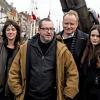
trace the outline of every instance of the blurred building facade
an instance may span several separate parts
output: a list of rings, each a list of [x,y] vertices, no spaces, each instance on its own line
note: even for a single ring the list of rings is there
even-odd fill
[[[35,22],[36,22],[34,25],[34,20],[32,16],[33,15],[31,15],[25,11],[23,12],[18,12],[14,6],[13,8],[13,4],[8,4],[6,0],[0,0],[0,35],[2,35],[1,31],[5,21],[8,19],[11,19],[16,21],[21,27],[21,32],[22,30],[21,35],[22,37],[29,38],[32,36],[33,36],[33,32],[36,32],[34,31],[33,31],[37,25],[37,23],[39,19],[36,19]]]

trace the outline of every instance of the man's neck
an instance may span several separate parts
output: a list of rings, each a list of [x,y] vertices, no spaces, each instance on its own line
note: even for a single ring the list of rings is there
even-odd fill
[[[74,32],[69,34],[63,33],[62,38],[65,39],[69,38],[74,36]]]

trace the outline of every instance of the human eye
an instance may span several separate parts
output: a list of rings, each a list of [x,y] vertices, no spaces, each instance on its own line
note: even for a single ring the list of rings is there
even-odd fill
[[[7,28],[6,31],[9,31],[11,29]]]
[[[91,34],[92,37],[96,36],[94,35],[96,34]]]
[[[48,28],[44,28],[45,32],[46,31],[50,30]]]
[[[54,31],[56,29],[54,28],[50,28],[51,31]]]
[[[100,38],[100,35],[98,35],[96,36]]]
[[[68,25],[68,23],[64,23],[64,25]]]
[[[14,28],[12,28],[12,31],[16,31],[16,29]]]

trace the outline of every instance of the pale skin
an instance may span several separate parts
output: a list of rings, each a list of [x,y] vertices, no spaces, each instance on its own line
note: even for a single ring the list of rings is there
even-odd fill
[[[90,40],[92,44],[93,46],[94,44],[94,46],[99,44],[100,42],[100,35],[98,31],[99,30],[94,29],[96,30],[91,31]]]
[[[8,45],[6,46],[13,49],[14,47],[14,43],[16,36],[17,32],[16,28],[12,25],[9,25],[6,29],[6,36],[8,40]]]
[[[93,46],[95,46],[99,44],[100,44],[100,32],[99,34],[98,30],[94,29],[96,30],[91,31],[90,38],[90,42],[91,42]],[[97,60],[98,58],[97,66],[100,67],[100,57],[98,55],[98,57]]]
[[[47,43],[51,41],[52,41],[52,40],[54,36],[54,29],[53,31],[54,27],[54,26],[52,21],[43,21],[42,24],[41,28],[39,28],[40,39],[43,43]]]
[[[64,33],[64,37],[66,37],[70,35],[74,32],[75,32],[77,27],[78,27],[78,21],[75,15],[68,15],[70,14],[66,15],[63,19],[63,27]]]

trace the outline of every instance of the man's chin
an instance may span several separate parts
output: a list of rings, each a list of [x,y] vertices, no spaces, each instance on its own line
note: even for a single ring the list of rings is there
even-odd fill
[[[73,33],[73,31],[66,31],[66,34],[70,34],[69,35]]]
[[[50,37],[49,39],[45,39],[45,42],[48,43],[52,41],[52,39]]]

